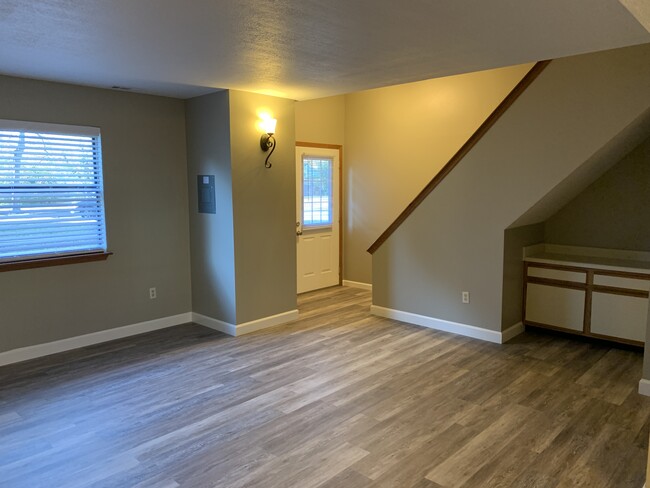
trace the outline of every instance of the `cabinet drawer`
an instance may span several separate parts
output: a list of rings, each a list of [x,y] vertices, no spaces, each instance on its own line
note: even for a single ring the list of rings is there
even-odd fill
[[[578,271],[570,271],[559,269],[530,266],[528,268],[528,276],[533,277],[550,279],[573,282],[582,283],[582,284],[586,283],[586,279],[587,273]]]
[[[621,288],[633,290],[648,291],[650,290],[650,280],[605,275],[595,274],[594,277],[594,284],[597,285]]]
[[[584,325],[584,312],[586,291],[573,289],[550,286],[533,283],[527,284],[525,320],[532,322],[558,327],[575,331],[583,331]]]
[[[621,295],[593,292],[592,299],[591,332],[598,334],[641,342],[645,342],[648,307],[648,299]]]

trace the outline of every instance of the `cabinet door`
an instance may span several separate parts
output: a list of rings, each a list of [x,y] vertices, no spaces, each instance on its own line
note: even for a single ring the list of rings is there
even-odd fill
[[[526,297],[526,321],[577,331],[583,331],[584,323],[585,291],[533,283],[528,283]]]
[[[592,333],[641,342],[645,342],[648,307],[648,299],[628,296],[604,293],[594,291],[592,295],[592,305],[591,328]]]

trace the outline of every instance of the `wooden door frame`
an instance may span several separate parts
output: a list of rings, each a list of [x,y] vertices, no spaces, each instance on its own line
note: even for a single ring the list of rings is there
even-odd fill
[[[314,148],[338,150],[339,166],[339,215],[339,276],[339,286],[342,285],[343,279],[343,214],[342,209],[343,197],[343,183],[342,172],[343,162],[342,145],[305,142],[301,141],[296,141],[296,147]]]

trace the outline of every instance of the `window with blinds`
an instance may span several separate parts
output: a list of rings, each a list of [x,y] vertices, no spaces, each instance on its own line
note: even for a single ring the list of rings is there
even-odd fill
[[[303,173],[302,177],[303,205],[303,227],[320,227],[332,225],[332,208],[333,202],[332,197],[333,159],[322,157],[303,156]]]
[[[100,133],[98,128],[0,120],[0,263],[47,257],[106,251],[106,246]]]

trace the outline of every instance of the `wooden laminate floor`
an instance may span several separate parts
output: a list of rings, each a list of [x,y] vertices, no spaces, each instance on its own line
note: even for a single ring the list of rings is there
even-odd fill
[[[369,316],[369,292],[339,287],[300,296],[300,321],[235,339],[196,325],[181,326],[11,366],[0,368],[0,487],[30,487],[198,487],[333,488],[398,487],[402,488],[591,487],[642,488],[650,417],[650,401],[636,393],[642,359],[642,353],[530,332],[503,346]]]

